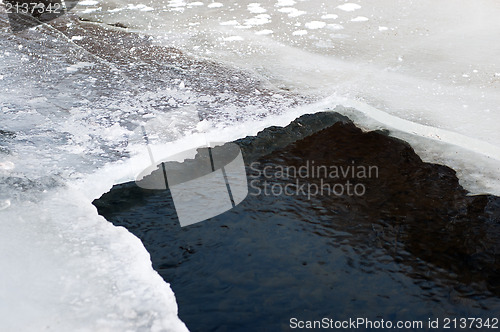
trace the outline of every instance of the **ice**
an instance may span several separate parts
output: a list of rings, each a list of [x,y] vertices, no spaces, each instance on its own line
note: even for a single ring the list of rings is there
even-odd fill
[[[266,29],[258,31],[254,34],[261,35],[268,35],[273,33],[273,31],[268,29]]]
[[[285,7],[286,6],[292,6],[297,3],[295,2],[297,1],[291,0],[279,0],[276,2],[276,6],[280,7],[281,6]]]
[[[122,331],[133,330],[180,331],[187,330],[177,317],[177,308],[173,294],[169,287],[151,267],[148,254],[140,242],[124,229],[116,228],[98,216],[88,199],[75,190],[62,190],[57,193],[46,193],[40,202],[14,202],[10,208],[0,212],[0,232],[2,239],[0,243],[2,279],[0,290],[1,297],[0,312],[2,328],[8,331],[32,331],[42,329],[53,331],[100,331],[109,330]]]
[[[228,21],[220,22],[220,25],[237,25],[239,24],[238,21],[234,20],[232,20]]]
[[[334,14],[324,14],[326,15],[322,15],[321,18],[322,19],[337,19],[338,17],[338,15]]]
[[[183,0],[173,0],[169,1],[169,2],[167,6],[170,7],[183,7],[187,5]]]
[[[332,30],[343,30],[344,28],[344,26],[339,24],[328,24],[327,28],[328,28]]]
[[[294,31],[292,34],[295,36],[302,36],[307,34],[309,32],[306,30],[296,30],[298,31]]]
[[[127,134],[127,109],[132,101],[122,103],[120,107],[110,112],[113,103],[119,103],[120,98],[113,100],[105,93],[114,93],[123,97],[129,94],[131,87],[110,63],[93,56],[70,39],[50,26],[41,26],[15,34],[9,33],[6,16],[0,13],[0,71],[4,77],[0,90],[0,254],[0,320],[3,331],[188,331],[177,315],[177,306],[174,295],[169,286],[152,268],[149,255],[140,241],[125,229],[115,227],[98,214],[91,201],[110,188],[128,169],[121,169],[121,160],[126,154],[122,143]],[[98,179],[92,174],[111,162],[119,169]],[[26,65],[19,65],[18,59],[28,58]],[[121,125],[111,118],[124,120]]]
[[[361,7],[360,5],[353,3],[345,3],[345,4],[337,6],[338,9],[345,11],[350,12],[360,9]]]
[[[84,6],[91,6],[96,5],[100,2],[99,1],[93,0],[85,0],[83,1],[79,1],[78,4]]]
[[[259,14],[267,12],[267,10],[263,8],[262,8],[260,3],[252,3],[247,6],[248,11],[255,14]]]
[[[305,23],[305,27],[312,30],[319,29],[320,29],[326,26],[326,23],[321,21],[313,21]]]
[[[72,65],[66,68],[66,71],[69,73],[73,73],[78,71],[79,69],[87,67],[92,66],[92,63],[86,62],[79,62],[77,63]],[[72,42],[74,40],[80,40],[84,38],[75,38],[77,39],[72,38]],[[38,103],[37,101],[34,102]]]
[[[2,199],[1,201],[0,199],[0,210],[3,210],[9,208],[11,204],[10,200],[6,199]]]
[[[185,150],[206,137],[227,141],[253,134],[270,125],[285,125],[301,114],[331,109],[347,114],[365,129],[390,129],[391,134],[409,141],[424,160],[442,163],[455,168],[463,185],[474,193],[500,193],[500,134],[499,55],[500,8],[495,1],[485,0],[480,5],[464,1],[424,1],[384,0],[359,6],[354,3],[282,0],[251,6],[256,0],[239,2],[129,1],[98,2],[102,10],[84,14],[84,5],[74,11],[88,19],[109,24],[121,23],[137,32],[141,42],[132,46],[127,39],[119,49],[127,70],[114,61],[112,52],[86,43],[91,38],[102,40],[106,35],[87,38],[82,30],[69,37],[47,24],[13,35],[9,30],[6,16],[0,12],[0,130],[12,131],[0,144],[0,269],[8,272],[0,275],[0,318],[6,330],[27,331],[43,329],[58,331],[98,330],[135,331],[186,330],[179,318],[173,292],[151,267],[150,257],[138,239],[124,229],[115,227],[99,216],[90,203],[117,183],[133,180],[149,159],[143,145],[133,140],[136,125],[150,123],[154,155]],[[160,46],[175,47],[207,63],[224,64],[224,70],[212,70],[197,63],[165,59],[162,73],[155,70],[161,50],[150,51],[149,59],[142,59],[146,40]],[[212,118],[203,124],[203,136],[193,116],[193,107],[213,111]],[[236,92],[229,88],[237,82],[262,81],[264,86],[244,86]],[[61,25],[75,28],[79,21],[68,21]],[[228,73],[238,67],[250,75]],[[253,13],[249,10],[266,9],[265,13]],[[356,17],[370,18],[360,24]],[[203,77],[212,81],[198,84]],[[120,29],[112,27],[108,35]]]
[[[132,4],[128,4],[126,8],[129,10],[136,11],[134,10],[145,11],[150,11],[154,9],[154,8],[147,6],[143,4],[138,4],[136,5]]]
[[[256,78],[244,72],[185,55],[171,48],[160,48],[147,36],[122,33],[116,27],[102,28],[92,23],[80,23],[77,19],[64,17],[55,22],[14,34],[9,31],[7,17],[0,15],[0,71],[3,77],[0,94],[0,267],[4,272],[0,277],[0,320],[7,331],[30,331],[42,329],[54,331],[185,331],[186,327],[178,318],[175,297],[170,288],[152,268],[149,255],[139,240],[123,228],[117,228],[100,216],[91,203],[116,184],[134,180],[148,160],[143,137],[137,137],[135,130],[142,124],[148,129],[156,159],[197,146],[208,138],[233,139],[246,132],[254,133],[265,123],[256,120],[299,104],[300,100],[286,92],[272,93]],[[198,126],[200,113],[212,116]],[[233,132],[233,121],[244,123],[242,127]],[[117,35],[124,46],[114,45]],[[159,55],[167,57],[163,62],[157,61]],[[27,59],[22,66],[18,60]],[[144,16],[152,13],[139,11]]]
[[[13,163],[9,161],[4,161],[6,162],[0,162],[0,171],[5,170],[11,170],[15,168],[15,167],[14,163]]]
[[[231,37],[226,37],[222,39],[225,41],[241,41],[244,39],[240,36],[229,36]]]
[[[358,16],[354,18],[350,21],[353,22],[365,22],[369,20],[367,17],[362,16]]]
[[[82,13],[92,13],[97,11],[101,8],[89,8],[85,9]]]
[[[278,10],[279,11],[285,13],[287,13],[290,18],[302,16],[302,15],[306,14],[306,11],[302,11],[295,8],[289,7],[285,7]]]
[[[223,4],[218,2],[214,2],[210,4],[206,7],[211,8],[218,8],[223,7]]]
[[[250,19],[246,19],[244,24],[250,26],[255,26],[262,25],[270,23],[271,19],[270,21],[271,16],[266,14],[259,14]]]
[[[495,172],[500,156],[481,150],[479,146],[500,146],[500,101],[497,58],[500,51],[500,41],[496,36],[500,34],[500,6],[493,0],[484,0],[480,5],[462,0],[458,1],[446,0],[437,3],[429,0],[408,3],[403,0],[382,0],[375,3],[365,3],[337,1],[325,2],[316,0],[294,1],[276,1],[273,6],[249,0],[237,3],[225,2],[216,15],[200,10],[185,13],[174,20],[160,13],[144,27],[143,32],[156,36],[166,45],[172,45],[218,61],[257,73],[269,80],[270,84],[315,98],[327,98],[361,103],[394,117],[416,124],[447,131],[470,139],[478,144],[466,144],[465,140],[450,140],[449,144],[487,158],[488,170],[466,171],[478,168],[474,165],[475,158],[465,153],[454,160],[426,150],[421,150],[420,155],[434,162],[444,163],[456,169],[465,184],[467,176],[482,177],[481,184],[489,187],[474,186],[475,190],[500,193],[500,188],[492,191],[491,185],[500,181]],[[374,120],[373,128],[380,126],[397,131],[411,132],[405,122],[380,123]],[[183,23],[189,21],[195,16],[199,25],[188,33]],[[240,36],[243,40],[229,44],[219,42],[230,36]],[[268,11],[260,17],[249,12],[247,8],[262,8]],[[430,138],[422,133],[414,133],[418,137],[413,143]],[[108,15],[104,12],[94,17],[106,22]],[[232,26],[218,24],[229,21],[242,22]],[[272,30],[273,34],[261,34],[265,25],[265,30]],[[360,118],[358,123],[369,123]],[[369,118],[370,113],[360,112]],[[130,19],[137,23],[136,17]]]

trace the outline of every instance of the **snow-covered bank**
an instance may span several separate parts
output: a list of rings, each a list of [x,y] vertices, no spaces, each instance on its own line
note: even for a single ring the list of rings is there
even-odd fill
[[[128,129],[110,121],[110,104],[116,101],[120,93],[126,93],[127,89],[102,89],[91,84],[97,81],[111,86],[113,73],[108,64],[97,61],[95,57],[71,42],[65,35],[48,26],[42,26],[16,34],[10,33],[5,16],[0,15],[1,36],[0,67],[0,143],[2,147],[0,154],[0,243],[0,329],[7,331],[188,331],[177,315],[177,306],[173,292],[152,267],[149,255],[140,241],[123,228],[115,227],[102,218],[91,204],[93,197],[86,195],[93,188],[103,192],[109,189],[115,179],[107,176],[107,181],[92,181],[92,174],[109,162],[117,162],[127,155],[123,141]],[[78,187],[78,181],[89,179],[86,188]],[[66,70],[75,64],[80,64],[76,71]],[[126,123],[126,110],[119,116]]]

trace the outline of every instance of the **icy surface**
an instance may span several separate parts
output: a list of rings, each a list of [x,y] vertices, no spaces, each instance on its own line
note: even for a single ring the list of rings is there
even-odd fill
[[[163,8],[163,2],[151,1],[146,4],[157,9],[146,14],[116,9],[125,8],[125,0],[100,3],[102,11],[87,17],[110,23],[123,22],[133,30],[153,36],[158,44],[174,46],[198,56],[235,65],[261,75],[279,87],[294,92],[328,98],[338,103],[349,101],[366,109],[374,109],[392,116],[382,121],[359,120],[357,124],[370,123],[370,128],[383,127],[434,140],[441,146],[441,136],[413,130],[415,124],[459,134],[460,140],[450,139],[456,148],[476,152],[487,158],[483,164],[477,166],[474,155],[467,152],[456,152],[455,158],[423,149],[419,152],[424,159],[447,164],[458,170],[462,182],[472,191],[500,193],[499,175],[500,119],[500,73],[498,57],[500,50],[500,3],[493,0],[482,0],[478,2],[448,0],[436,2],[429,0],[409,2],[405,0],[351,1],[255,1],[222,2],[224,6],[207,10],[208,1],[200,2],[200,6],[185,6],[181,12]],[[363,111],[364,116],[370,117],[375,113]],[[473,143],[462,145],[469,137]],[[409,137],[414,145],[419,139]],[[472,176],[475,181],[466,181]]]
[[[0,71],[3,78],[0,87],[0,269],[0,318],[2,331],[187,331],[186,327],[177,316],[177,307],[174,295],[170,288],[152,268],[149,255],[139,240],[123,228],[116,228],[99,216],[90,202],[101,193],[110,189],[116,179],[109,173],[96,181],[92,177],[92,173],[112,161],[119,163],[125,156],[123,137],[129,131],[116,118],[127,124],[127,105],[111,107],[117,100],[105,93],[128,94],[129,86],[107,90],[99,84],[110,85],[124,81],[108,67],[112,65],[93,57],[55,29],[43,26],[13,35],[8,31],[5,16],[0,14]]]
[[[226,141],[255,133],[269,125],[284,125],[304,113],[335,109],[348,115],[365,128],[390,128],[393,135],[409,140],[424,159],[451,165],[469,191],[500,194],[500,130],[500,72],[498,57],[500,50],[500,4],[492,0],[469,1],[420,1],[388,0],[351,2],[339,1],[177,1],[82,1],[75,10],[81,16],[104,24],[81,23],[67,18],[12,35],[5,14],[0,12],[0,265],[0,279],[0,319],[7,330],[98,331],[181,331],[187,329],[178,318],[174,294],[152,268],[149,256],[141,243],[124,229],[114,227],[98,215],[90,203],[114,184],[130,180],[147,165],[149,159],[136,130],[139,125],[147,124],[156,157],[190,148],[210,137]],[[123,34],[124,30],[139,34],[134,37]],[[174,46],[192,57],[168,48]],[[201,125],[196,114],[206,116]]]
[[[159,159],[165,151],[172,153],[199,146],[210,137],[234,139],[247,132],[255,134],[255,130],[267,124],[257,119],[297,106],[301,98],[291,98],[287,92],[276,93],[248,74],[208,62],[194,60],[173,49],[154,46],[148,37],[121,33],[117,29],[103,27],[90,23],[81,24],[74,18],[64,17],[52,23],[12,34],[5,15],[0,14],[0,254],[0,317],[2,328],[8,331],[185,331],[187,327],[178,319],[175,298],[169,286],[152,268],[149,255],[139,240],[123,228],[117,228],[102,218],[91,203],[115,184],[131,180],[149,164],[142,135],[137,135],[137,128],[143,125],[147,127],[153,149]],[[259,123],[237,131],[231,130],[231,123],[244,120]],[[281,117],[282,121],[290,121],[294,118]],[[311,111],[303,108],[299,113]]]

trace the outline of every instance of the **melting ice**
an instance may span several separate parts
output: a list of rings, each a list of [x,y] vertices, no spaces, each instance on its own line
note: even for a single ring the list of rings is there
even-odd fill
[[[182,1],[97,0],[80,2],[75,13],[100,24],[87,23],[83,30],[77,21],[66,18],[12,35],[5,13],[0,12],[0,271],[0,301],[0,319],[7,330],[29,331],[42,328],[60,331],[77,330],[186,330],[178,318],[174,294],[151,266],[150,257],[138,239],[124,229],[114,227],[99,216],[90,202],[117,183],[133,179],[148,159],[142,145],[133,141],[135,127],[154,118],[151,135],[158,152],[182,150],[200,138],[199,119],[192,116],[192,109],[210,114],[203,127],[219,139],[231,140],[257,131],[269,125],[284,125],[302,113],[336,108],[367,129],[385,128],[410,142],[424,159],[447,164],[457,171],[461,181],[471,192],[500,194],[500,130],[500,66],[497,59],[500,52],[500,3],[492,0],[466,1],[407,1],[401,0],[355,1]],[[116,53],[101,47],[98,41],[117,35]],[[175,47],[191,57],[170,50],[165,58],[166,47]],[[138,33],[136,37],[121,35],[123,31]]]

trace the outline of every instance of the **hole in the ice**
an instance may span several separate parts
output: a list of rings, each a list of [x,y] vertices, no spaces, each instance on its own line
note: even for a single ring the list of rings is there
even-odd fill
[[[333,311],[339,317],[349,317],[356,313],[368,317],[387,317],[397,320],[429,319],[429,313],[438,316],[442,311],[458,316],[464,312],[477,317],[491,316],[500,303],[500,198],[486,195],[470,197],[460,185],[454,171],[448,167],[422,162],[409,145],[382,132],[363,132],[344,117],[331,113],[302,116],[286,127],[270,127],[257,135],[236,141],[246,160],[250,194],[241,204],[223,214],[188,227],[180,227],[171,193],[167,190],[154,192],[139,188],[134,183],[120,184],[94,202],[100,213],[115,225],[123,226],[140,238],[151,255],[154,267],[172,287],[179,305],[179,316],[191,330],[279,330],[287,328],[290,317],[313,319],[330,316]],[[333,185],[347,181],[365,184],[364,195],[332,194]],[[353,165],[361,166],[378,165],[377,176],[370,177],[344,170]],[[329,183],[329,190],[312,195],[311,191]],[[344,176],[322,173],[324,165],[331,172],[345,172]],[[303,172],[294,173],[290,170],[301,168]],[[307,192],[299,191],[301,185]]]

